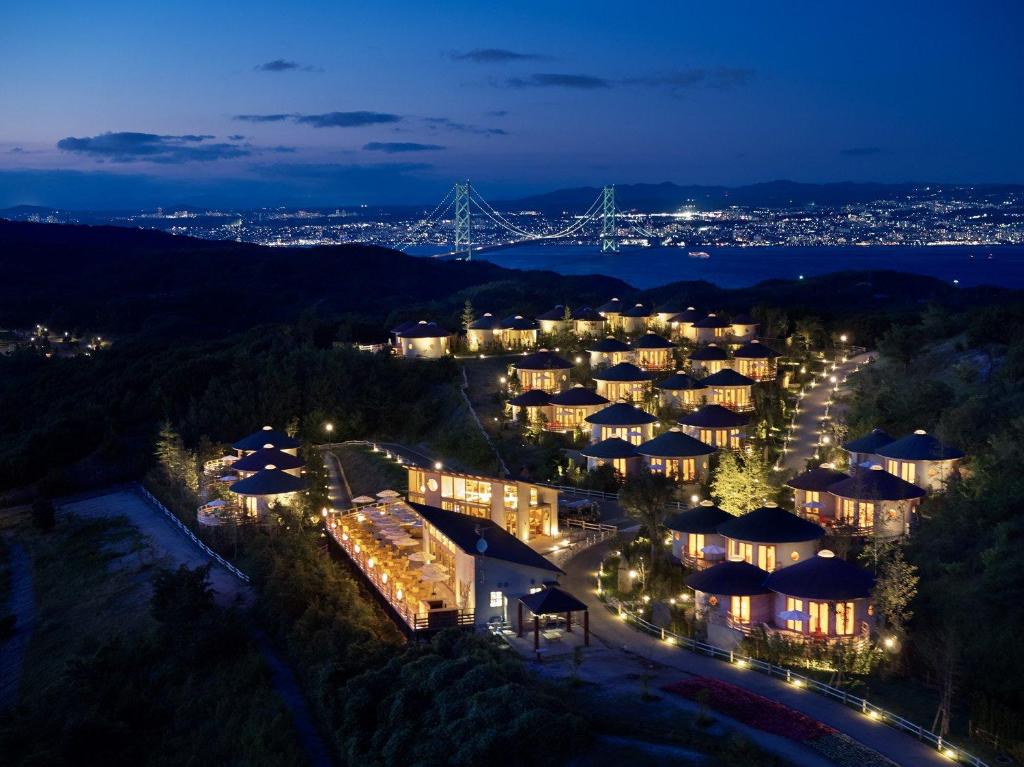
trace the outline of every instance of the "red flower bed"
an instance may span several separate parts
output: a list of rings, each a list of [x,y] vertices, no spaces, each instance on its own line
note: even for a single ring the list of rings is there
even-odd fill
[[[803,742],[835,733],[833,729],[789,707],[725,682],[705,677],[698,677],[663,686],[663,690],[694,700],[703,692],[706,696],[706,704],[710,708],[745,724],[767,732]]]

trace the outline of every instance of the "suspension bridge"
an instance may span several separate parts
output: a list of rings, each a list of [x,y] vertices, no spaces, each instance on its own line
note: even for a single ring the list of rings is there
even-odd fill
[[[453,230],[451,241],[454,247],[450,252],[437,254],[471,260],[474,253],[530,243],[557,240],[578,236],[585,232],[594,231],[602,253],[619,252],[622,230],[630,231],[648,240],[661,237],[635,221],[633,215],[621,211],[616,205],[615,186],[605,186],[583,213],[574,215],[570,224],[561,229],[545,223],[527,228],[515,223],[493,206],[466,180],[455,183],[432,211],[416,223],[407,233],[396,249],[404,251],[413,246],[429,242],[430,235],[443,227]],[[508,241],[486,244],[474,243],[474,220],[479,218],[511,237]]]

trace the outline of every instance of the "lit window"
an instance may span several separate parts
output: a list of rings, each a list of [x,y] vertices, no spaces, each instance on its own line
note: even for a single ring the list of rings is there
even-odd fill
[[[795,562],[799,560],[800,554],[799,556],[799,552],[794,550],[793,552],[792,550],[790,557],[791,561]]]
[[[490,591],[489,607],[503,607],[503,592],[499,591]]]

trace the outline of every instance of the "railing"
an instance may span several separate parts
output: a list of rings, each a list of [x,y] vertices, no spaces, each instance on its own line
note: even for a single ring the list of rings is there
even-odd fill
[[[934,747],[943,755],[955,761],[977,767],[990,767],[987,763],[959,747],[953,745],[942,737],[862,698],[789,669],[687,637],[682,636],[651,623],[627,609],[615,599],[605,603],[624,620],[650,635],[656,636],[667,643],[710,657],[724,660],[741,668],[749,668],[784,680],[795,687],[808,689],[859,710],[871,719],[905,732]]]
[[[199,547],[208,555],[246,584],[251,583],[251,578],[210,548],[203,542],[175,515],[169,510],[142,485],[135,485],[134,488],[146,501],[159,510]]]
[[[545,483],[536,483],[570,495],[575,495],[613,501],[618,501],[618,494],[604,491],[581,488],[570,486]],[[685,511],[693,507],[680,501],[671,501],[666,504],[667,508],[679,511]]]

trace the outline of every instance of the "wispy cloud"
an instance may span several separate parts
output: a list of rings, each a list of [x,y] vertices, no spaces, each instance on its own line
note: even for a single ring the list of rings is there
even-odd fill
[[[262,123],[279,122],[298,117],[298,115],[282,113],[276,114],[242,114],[234,115],[232,119],[237,121],[241,121],[253,123]]]
[[[503,81],[504,86],[510,88],[561,88],[587,90],[605,89],[611,87],[612,82],[605,78],[583,74],[547,73],[536,73],[523,77],[516,77],[508,78]]]
[[[701,87],[726,90],[747,85],[755,78],[756,73],[753,69],[722,67],[710,69],[697,68],[626,78],[620,81],[623,85],[635,85],[665,88],[671,91],[678,91]]]
[[[92,137],[69,137],[59,140],[56,146],[61,150],[91,157],[98,160],[125,163],[141,161],[168,164],[179,164],[196,161],[202,162],[243,157],[252,154],[251,147],[230,143],[216,142],[210,143],[214,136],[190,134],[180,135],[164,135],[136,132],[111,132]]]
[[[534,53],[519,52],[501,48],[479,48],[466,51],[448,51],[448,57],[457,61],[467,61],[480,64],[491,63],[500,63],[533,60],[545,60],[551,57]]]
[[[841,155],[851,157],[856,157],[876,155],[882,153],[883,149],[880,147],[874,146],[864,146],[860,147],[853,147],[841,149],[839,153]]]
[[[264,72],[282,72],[295,71],[319,73],[325,71],[321,68],[310,65],[302,65],[295,61],[280,58],[257,65],[254,70]]]
[[[434,151],[445,150],[444,146],[433,144],[429,144],[413,142],[369,142],[363,146],[363,150],[395,154]]]
[[[509,135],[505,129],[480,126],[454,121],[449,118],[439,117],[424,117],[423,120],[432,130],[441,129],[445,129],[457,132],[477,134],[480,135]]]
[[[302,124],[307,124],[317,128],[334,127],[360,127],[369,125],[395,123],[400,122],[402,117],[395,114],[366,111],[349,111],[347,112],[332,112],[323,114],[305,115],[295,116],[295,122]]]

